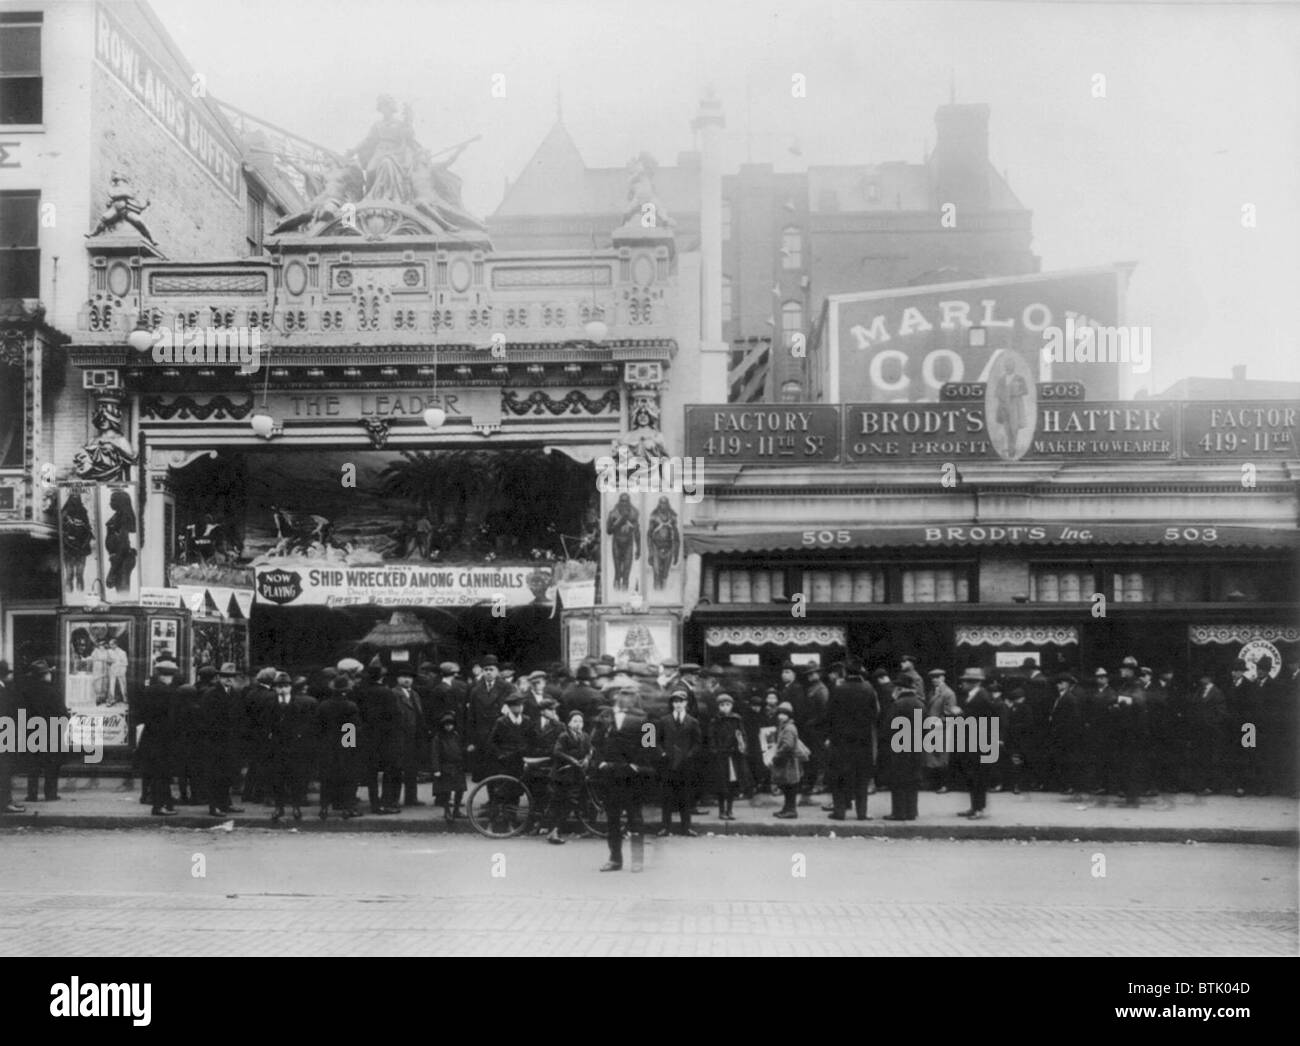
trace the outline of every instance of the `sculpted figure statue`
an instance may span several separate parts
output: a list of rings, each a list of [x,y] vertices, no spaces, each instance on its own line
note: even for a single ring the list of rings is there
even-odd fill
[[[91,481],[121,481],[130,479],[129,467],[138,460],[134,447],[123,434],[120,409],[115,403],[107,402],[100,405],[93,416],[92,422],[98,434],[83,447],[73,458],[73,469],[81,479]]]
[[[110,179],[111,185],[108,207],[101,215],[94,230],[85,235],[87,239],[111,230],[118,224],[124,221],[136,229],[148,243],[156,246],[154,239],[146,226],[138,216],[149,206],[151,201],[140,204],[136,201],[128,179],[121,172],[113,171]]]

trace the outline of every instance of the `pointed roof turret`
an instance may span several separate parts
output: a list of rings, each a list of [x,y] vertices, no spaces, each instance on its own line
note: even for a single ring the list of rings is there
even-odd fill
[[[496,215],[552,213],[569,211],[575,213],[583,212],[589,204],[585,191],[587,167],[563,121],[557,116],[556,121],[542,142],[514,181],[497,210]]]

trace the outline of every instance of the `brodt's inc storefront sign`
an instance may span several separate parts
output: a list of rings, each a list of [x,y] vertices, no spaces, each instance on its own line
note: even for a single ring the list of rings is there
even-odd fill
[[[530,604],[549,605],[553,602],[552,579],[532,565],[438,566],[408,565],[346,566],[323,565],[311,566],[298,563],[257,566],[256,571],[257,600],[280,605],[470,606],[480,604],[515,606]]]

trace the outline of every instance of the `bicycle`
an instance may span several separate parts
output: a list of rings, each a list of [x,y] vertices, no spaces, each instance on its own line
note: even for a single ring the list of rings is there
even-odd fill
[[[493,774],[474,784],[466,798],[466,811],[469,822],[478,833],[488,838],[499,839],[511,838],[529,832],[541,817],[549,800],[551,784],[550,775],[551,757],[526,758],[523,777],[503,773]],[[583,772],[578,794],[577,817],[584,831],[603,838],[608,834],[599,782],[594,781],[588,767],[581,767]]]

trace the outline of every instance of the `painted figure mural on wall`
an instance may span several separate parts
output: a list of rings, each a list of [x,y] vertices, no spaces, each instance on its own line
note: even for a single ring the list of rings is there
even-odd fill
[[[647,532],[648,557],[652,569],[653,587],[657,590],[664,590],[671,569],[679,562],[681,550],[681,538],[676,511],[671,507],[668,497],[661,496],[656,507],[649,517]]]
[[[91,238],[112,230],[122,222],[126,222],[138,231],[145,240],[152,245],[156,244],[149,230],[138,216],[150,205],[151,200],[141,204],[136,201],[129,180],[121,172],[113,171],[110,178],[111,183],[108,206],[99,219],[96,226],[85,238]]]
[[[136,463],[137,457],[134,445],[124,436],[121,409],[117,403],[107,400],[100,402],[91,421],[98,433],[73,457],[73,470],[80,479],[97,482],[117,482],[130,480],[130,466]]]
[[[640,514],[633,505],[629,494],[622,493],[608,515],[606,522],[606,534],[610,536],[614,567],[613,588],[618,591],[628,591],[633,561],[640,558],[641,550]]]

